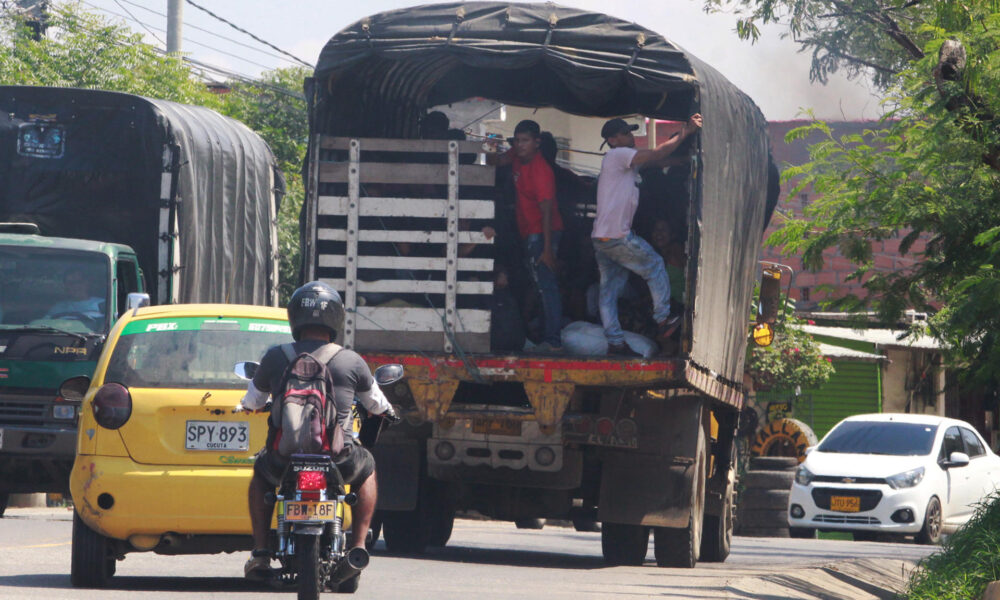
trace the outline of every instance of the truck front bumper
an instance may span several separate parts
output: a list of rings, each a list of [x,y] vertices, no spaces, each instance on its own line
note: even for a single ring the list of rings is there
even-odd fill
[[[68,493],[68,480],[76,449],[77,435],[75,428],[55,428],[0,425],[0,492],[26,493],[45,492]]]

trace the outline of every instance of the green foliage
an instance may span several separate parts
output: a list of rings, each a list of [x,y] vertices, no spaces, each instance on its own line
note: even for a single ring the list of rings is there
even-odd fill
[[[798,386],[804,389],[816,388],[826,382],[834,372],[834,368],[829,360],[822,355],[818,343],[807,333],[800,328],[805,322],[792,316],[792,303],[785,301],[783,305],[785,314],[775,326],[775,338],[770,346],[759,346],[751,340],[748,344],[748,353],[745,369],[752,379],[755,391],[792,390]]]
[[[56,5],[51,8],[48,34],[39,40],[34,39],[31,30],[16,18],[5,16],[0,22],[0,83],[7,85],[28,85],[90,88],[116,91],[217,108],[220,102],[190,71],[179,59],[158,54],[153,47],[143,43],[140,36],[125,28],[83,11],[76,4]]]
[[[945,540],[941,552],[932,555],[923,560],[920,568],[914,572],[909,583],[908,600],[977,600],[981,598],[987,584],[1000,578],[1000,494],[994,493],[979,505],[973,518],[962,528]]]

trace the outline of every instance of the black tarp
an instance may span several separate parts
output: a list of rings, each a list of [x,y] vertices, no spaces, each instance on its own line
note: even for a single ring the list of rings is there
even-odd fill
[[[738,383],[742,378],[750,296],[755,277],[762,232],[777,197],[768,199],[769,153],[765,119],[754,102],[716,71],[654,31],[606,15],[546,4],[519,4],[496,2],[471,2],[422,6],[377,14],[350,25],[331,39],[321,53],[310,89],[312,132],[339,136],[416,137],[418,120],[428,107],[473,97],[484,97],[521,106],[552,107],[573,114],[605,117],[636,114],[662,119],[684,120],[695,111],[703,113],[705,124],[700,136],[701,170],[689,220],[690,282],[695,295],[690,359],[709,376]]]
[[[0,221],[29,221],[38,223],[44,235],[95,240],[127,244],[137,251],[154,303],[158,298],[161,190],[165,145],[179,149],[173,195],[177,219],[176,258],[178,285],[171,295],[179,302],[226,302],[273,305],[278,275],[274,270],[276,213],[284,184],[268,145],[246,126],[206,108],[106,91],[39,87],[0,86]],[[33,156],[18,148],[18,129],[28,122],[58,128],[64,138],[61,156]]]

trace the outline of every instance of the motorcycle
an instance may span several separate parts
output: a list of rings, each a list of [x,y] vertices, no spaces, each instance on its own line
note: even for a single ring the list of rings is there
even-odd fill
[[[369,552],[362,548],[348,548],[348,539],[343,527],[347,512],[358,500],[357,495],[348,491],[339,471],[331,457],[325,454],[293,454],[283,475],[275,500],[277,526],[273,554],[280,565],[271,581],[272,585],[279,588],[297,587],[297,600],[317,600],[324,589],[342,593],[353,593],[358,589],[361,571],[369,564]],[[355,403],[355,436],[360,436],[366,447],[374,444],[384,420],[378,416],[362,416],[360,407]],[[403,366],[390,363],[375,369],[375,380],[381,386],[391,385],[403,377]],[[235,373],[246,379],[252,379],[258,365],[252,361],[236,364]],[[261,411],[271,410],[269,402]]]

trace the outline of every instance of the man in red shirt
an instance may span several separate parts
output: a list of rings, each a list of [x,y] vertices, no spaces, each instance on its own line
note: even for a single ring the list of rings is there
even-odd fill
[[[513,148],[505,154],[492,156],[489,162],[499,165],[511,165],[516,191],[516,219],[531,272],[541,296],[544,318],[544,339],[537,349],[543,352],[562,352],[560,332],[562,325],[561,299],[556,274],[556,256],[563,226],[556,202],[555,178],[551,168],[539,151],[541,133],[539,124],[532,120],[523,120],[515,126]]]

